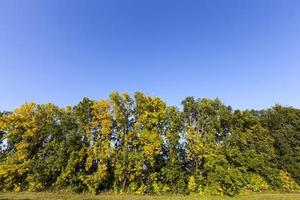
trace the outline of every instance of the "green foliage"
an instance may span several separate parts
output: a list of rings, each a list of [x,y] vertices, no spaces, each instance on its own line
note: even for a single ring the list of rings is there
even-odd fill
[[[247,189],[255,192],[258,192],[267,190],[269,188],[268,184],[264,179],[264,178],[259,175],[255,174],[252,174],[252,173],[248,175],[246,179],[247,183]]]
[[[300,176],[300,111],[294,108],[277,105],[271,109],[260,111],[233,111],[230,107],[225,105],[218,99],[196,99],[188,96],[182,103],[183,107],[182,111],[172,106],[167,106],[165,102],[159,98],[147,96],[142,93],[138,92],[131,96],[127,93],[122,94],[112,93],[107,100],[95,101],[85,98],[77,105],[73,107],[60,108],[52,104],[41,104],[29,103],[22,105],[12,112],[0,112],[0,191],[26,191],[69,190],[75,192],[89,192],[95,194],[112,190],[116,193],[154,194],[161,195],[166,193],[183,194],[194,193],[214,195],[223,195],[234,196],[242,190],[247,190],[257,192],[268,190],[275,190],[294,191],[299,190]]]
[[[66,166],[62,171],[56,182],[56,185],[60,188],[64,188],[72,190],[74,192],[81,192],[86,190],[87,186],[85,185],[80,177],[81,177],[84,166],[84,151],[80,149],[79,153],[78,151],[73,151],[71,154]]]
[[[217,166],[214,172],[211,173],[208,177],[208,191],[212,194],[214,195],[219,194],[223,194],[227,195],[232,196],[239,193],[244,186],[245,185],[244,180],[243,174],[237,169],[236,168],[226,167]]]
[[[145,194],[145,193],[147,189],[146,185],[143,183],[142,183],[136,192],[136,194]]]
[[[27,176],[26,180],[28,183],[28,191],[33,192],[38,192],[44,190],[45,188],[43,184],[42,176],[41,178],[38,173],[35,174],[31,174]]]
[[[159,195],[161,191],[160,185],[156,182],[158,181],[153,181],[152,186],[154,194],[158,194]]]
[[[270,132],[275,141],[274,143],[275,155],[276,160],[274,163],[278,169],[285,170],[289,172],[298,184],[300,184],[300,130],[300,110],[290,107],[284,107],[279,105],[275,105],[274,107],[265,111],[261,115],[265,126]]]
[[[88,193],[76,194],[69,192],[59,191],[61,192],[52,192],[46,191],[48,192],[22,192],[18,193],[14,192],[1,193],[1,198],[6,200],[10,199],[35,200],[53,200],[57,199],[74,200],[84,200],[82,199],[97,200],[131,200],[197,200],[201,199],[208,200],[264,200],[296,200],[300,199],[300,193],[281,193],[275,192],[265,193],[252,193],[228,198],[227,196],[207,196],[203,197],[196,194],[187,196],[188,195],[180,195],[164,194],[160,196],[155,196],[150,194],[148,195],[143,195],[127,194],[117,195],[109,193],[104,193],[98,196],[92,195]]]
[[[237,168],[245,174],[250,173],[255,173],[259,175],[263,176],[270,180],[272,179],[270,172],[273,167],[273,161],[275,157],[274,145],[274,139],[266,128],[264,128],[259,117],[254,115],[249,111],[236,111],[233,113],[232,122],[231,134],[224,142],[225,154],[226,158],[229,162],[233,166]]]

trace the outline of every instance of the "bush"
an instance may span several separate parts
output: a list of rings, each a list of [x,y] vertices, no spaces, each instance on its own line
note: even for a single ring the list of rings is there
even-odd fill
[[[28,191],[33,192],[38,192],[43,190],[44,189],[45,189],[42,181],[44,180],[40,180],[41,176],[40,178],[39,175],[34,174],[30,174],[26,179],[26,180],[28,183]]]
[[[138,188],[138,184],[135,182],[131,182],[129,186],[130,192],[135,192]]]
[[[210,184],[204,188],[203,194],[206,195],[223,195],[224,193],[223,188],[221,187],[219,183],[212,183]],[[202,195],[202,192],[201,193]]]
[[[159,195],[160,193],[160,188],[159,184],[155,181],[152,183],[153,191],[154,193]]]
[[[146,192],[147,188],[147,186],[143,183],[142,183],[136,192],[136,194],[144,194]]]
[[[195,177],[194,176],[190,176],[189,179],[188,186],[189,192],[195,192],[197,187],[197,185],[195,181]]]
[[[233,196],[239,193],[242,188],[243,188],[244,184],[244,180],[243,175],[238,169],[230,168],[231,167],[226,168],[221,166],[217,166],[215,170],[215,172],[211,173],[208,177],[208,183],[209,183],[206,189],[205,188],[206,193],[209,192],[213,195],[226,194],[224,195]]]
[[[286,171],[281,170],[279,173],[279,175],[282,185],[282,189],[285,191],[294,191],[299,189],[299,186],[289,173]]]
[[[170,187],[167,185],[163,185],[162,192],[166,193],[170,192]]]
[[[246,179],[247,183],[247,184],[246,188],[252,191],[257,192],[267,190],[269,187],[267,183],[260,175],[254,174],[249,174]]]

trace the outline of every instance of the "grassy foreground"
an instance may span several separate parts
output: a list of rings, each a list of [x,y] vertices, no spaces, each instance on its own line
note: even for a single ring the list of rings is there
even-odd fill
[[[19,193],[0,193],[0,200],[194,200],[198,199],[209,200],[226,200],[224,199],[233,200],[300,200],[300,193],[279,194],[277,193],[255,193],[244,195],[238,196],[233,198],[227,197],[202,197],[197,195],[183,196],[176,196],[172,195],[168,196],[148,196],[124,195],[104,194],[96,196],[88,194],[82,194],[60,193],[52,193],[44,192],[38,193],[23,192]]]

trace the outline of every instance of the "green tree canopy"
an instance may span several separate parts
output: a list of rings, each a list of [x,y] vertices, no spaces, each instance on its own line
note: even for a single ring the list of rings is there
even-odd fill
[[[266,110],[234,110],[217,99],[187,97],[182,102],[182,110],[166,104],[161,98],[148,96],[138,91],[132,95],[115,92],[110,94],[108,99],[96,100],[85,98],[76,105],[62,108],[50,103],[46,104],[27,103],[11,112],[0,112],[0,191],[25,191],[70,190],[77,192],[90,192],[96,194],[106,191],[121,193],[127,192],[137,194],[152,193],[158,195],[164,193],[186,194],[191,193],[234,196],[242,190],[257,191],[271,190],[294,191],[299,189],[300,177],[300,109],[278,105]]]

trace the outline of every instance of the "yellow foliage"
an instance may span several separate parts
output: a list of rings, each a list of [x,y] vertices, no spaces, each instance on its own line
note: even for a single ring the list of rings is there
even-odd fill
[[[294,191],[299,189],[299,186],[287,171],[285,171],[281,170],[279,174],[280,179],[284,190],[287,191]]]
[[[197,187],[197,185],[195,181],[195,177],[193,176],[191,176],[189,177],[188,188],[190,192],[195,192]]]

